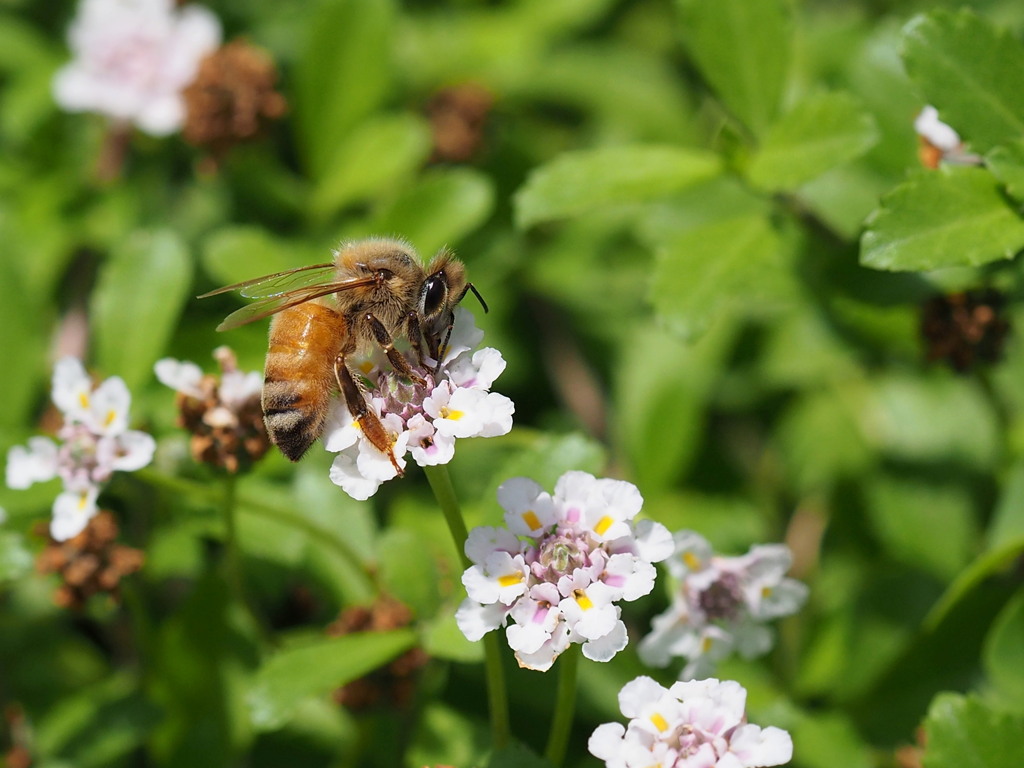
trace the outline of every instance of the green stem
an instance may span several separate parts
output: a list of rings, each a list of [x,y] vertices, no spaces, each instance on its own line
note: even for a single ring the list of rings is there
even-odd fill
[[[485,664],[493,742],[494,749],[499,750],[507,746],[510,736],[508,705],[503,667],[502,666],[500,641],[496,632],[489,632],[484,636]],[[464,568],[473,565],[463,550],[468,533],[446,465],[424,467],[428,482],[443,513]]]
[[[334,550],[348,566],[353,578],[354,593],[352,597],[354,602],[363,602],[371,599],[377,593],[374,584],[355,551],[347,542],[332,531],[289,509],[272,505],[251,494],[242,493],[236,500],[239,511],[278,521],[307,533],[311,539]],[[164,474],[151,469],[142,469],[133,474],[144,482],[159,487],[187,496],[192,499],[215,505],[219,502],[217,490],[202,483]]]
[[[576,698],[577,677],[579,650],[575,645],[571,645],[560,655],[558,686],[554,714],[545,755],[548,762],[554,766],[561,766],[565,758],[573,721]]]

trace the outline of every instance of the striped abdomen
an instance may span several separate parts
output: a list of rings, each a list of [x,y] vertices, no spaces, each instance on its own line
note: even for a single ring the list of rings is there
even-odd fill
[[[266,359],[262,404],[266,426],[271,439],[290,460],[297,461],[322,433],[336,382],[334,366],[346,338],[346,323],[343,317],[331,308],[314,302],[307,302],[285,310],[274,316],[270,328],[268,353]]]

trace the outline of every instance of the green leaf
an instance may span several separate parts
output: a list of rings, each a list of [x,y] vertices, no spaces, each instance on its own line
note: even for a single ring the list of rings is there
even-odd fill
[[[1024,91],[1020,86],[1020,72],[1024,70],[1024,49],[1008,30],[999,30],[968,9],[956,11],[936,11],[912,19],[905,28],[903,57],[907,70],[926,100],[938,109],[942,120],[953,126],[974,149],[983,152],[995,145],[1024,134]]]
[[[380,194],[412,174],[428,156],[431,142],[429,129],[423,119],[410,114],[375,116],[358,125],[342,140],[335,140],[337,146],[328,169],[313,192],[310,201],[312,216],[325,220],[350,203]]]
[[[727,107],[756,134],[761,135],[772,121],[778,110],[788,74],[792,44],[791,26],[787,3],[783,0],[678,0],[682,18],[681,26],[691,55],[704,77]]]
[[[1006,188],[1007,193],[1019,203],[1024,202],[1024,138],[1017,138],[995,147],[986,154],[985,159],[986,166]]]
[[[576,215],[604,205],[642,202],[664,196],[712,177],[721,171],[718,156],[709,151],[668,146],[648,145],[609,147],[565,153],[550,163],[534,170],[516,194],[514,200],[517,225],[523,229],[540,222]]]
[[[534,753],[527,747],[518,742],[516,742],[494,753],[487,764],[487,768],[554,768],[551,763]]]
[[[995,711],[975,696],[965,697],[951,692],[937,695],[930,706],[924,725],[927,746],[924,758],[924,768],[1018,768],[1021,760],[1021,747],[1024,742],[1024,718],[1007,713]]]
[[[861,263],[868,267],[895,271],[926,270],[952,266],[976,266],[1000,259],[1011,259],[1024,245],[1024,221],[1006,201],[995,178],[983,168],[943,166],[936,170],[918,172],[883,198],[880,206],[869,217],[866,230],[861,239]]]
[[[659,250],[652,282],[651,299],[658,317],[675,332],[688,339],[704,331],[717,315],[729,310],[768,309],[791,294],[791,286],[786,276],[790,271],[785,263],[782,242],[767,219],[756,214],[722,220],[696,227],[678,236]]]
[[[410,630],[354,634],[279,651],[268,660],[257,673],[254,685],[248,697],[253,723],[258,729],[271,730],[282,726],[305,698],[321,695],[350,682],[385,664],[413,646],[416,640],[415,633]]]
[[[666,487],[686,474],[702,440],[708,399],[722,372],[723,363],[732,348],[736,333],[736,324],[722,323],[711,328],[709,332],[689,345],[664,329],[645,329],[629,335],[622,351],[614,388],[614,405],[615,433],[619,434],[638,484],[642,489],[656,489]]]
[[[416,532],[392,526],[382,534],[378,543],[378,561],[379,583],[382,589],[409,607],[417,617],[430,617],[438,610],[439,598],[437,584],[441,577],[436,563]]]
[[[294,105],[297,127],[303,139],[297,145],[306,152],[305,162],[310,175],[319,179],[327,178],[337,165],[334,159],[340,149],[339,141],[358,123],[375,110],[387,94],[392,78],[392,39],[395,14],[393,0],[366,2],[362,0],[325,0],[315,12],[309,15],[308,39],[301,49],[303,54],[296,69]]]
[[[955,378],[940,371],[935,377],[923,378],[895,374],[873,381],[861,405],[860,422],[862,434],[873,447],[897,459],[919,462],[955,462],[977,467],[991,466],[999,454],[999,426],[989,400],[973,382]]]
[[[998,690],[1004,699],[1013,704],[1015,711],[1024,714],[1024,631],[1024,590],[1021,590],[1005,607],[988,635],[983,652],[983,657],[988,679],[993,686]]]
[[[802,101],[771,127],[759,149],[753,158],[747,172],[751,181],[762,188],[776,190],[791,190],[832,168],[862,155],[878,141],[879,133],[873,117],[865,111],[853,97],[844,93],[829,93],[810,97]]]
[[[974,521],[975,511],[969,494],[962,486],[952,483],[942,483],[939,477],[916,478],[905,474],[883,474],[869,482],[867,489],[867,509],[873,529],[893,558],[922,568],[945,581],[951,581],[967,563],[975,549],[977,533]]]
[[[0,531],[0,584],[18,579],[30,573],[34,562],[34,558],[31,552],[26,546],[25,537],[13,531]]]
[[[203,268],[221,286],[310,264],[325,263],[331,260],[330,249],[315,249],[296,242],[277,239],[261,227],[251,225],[229,226],[213,231],[203,242],[201,256]]]
[[[112,253],[102,268],[92,302],[93,327],[98,355],[97,361],[103,375],[120,375],[131,391],[150,378],[154,362],[162,356],[188,297],[192,275],[190,256],[183,242],[170,230],[134,234]]]
[[[494,205],[494,190],[490,178],[477,171],[465,167],[431,172],[403,192],[375,217],[371,231],[378,233],[400,233],[426,256],[435,252],[445,245],[454,245],[482,224],[490,214]]]

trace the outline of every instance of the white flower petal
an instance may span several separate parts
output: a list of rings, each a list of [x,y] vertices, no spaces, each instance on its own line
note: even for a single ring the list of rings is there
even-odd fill
[[[91,381],[82,364],[77,358],[65,357],[55,363],[52,380],[52,400],[69,421],[83,421],[89,416],[92,387]]]
[[[498,628],[503,622],[507,614],[507,608],[500,604],[482,605],[467,598],[460,605],[456,613],[456,619],[457,625],[467,639],[474,642],[479,641],[488,632]]]
[[[340,453],[333,461],[329,474],[331,481],[342,488],[348,495],[357,500],[365,500],[374,495],[383,481],[365,478],[357,466],[356,455],[354,449],[349,449]]]
[[[588,659],[599,662],[606,662],[611,660],[617,653],[625,648],[628,643],[628,637],[625,625],[622,621],[617,621],[605,635],[586,641],[582,647],[582,653]]]
[[[99,491],[97,487],[89,487],[78,491],[71,490],[63,492],[55,499],[52,511],[53,516],[50,526],[51,536],[57,541],[64,541],[78,535],[86,526],[91,518],[99,511],[96,503]]]
[[[200,384],[203,377],[203,371],[195,363],[168,358],[163,358],[155,363],[154,371],[158,381],[176,391],[194,398],[203,398],[203,393]]]
[[[58,447],[52,440],[44,437],[33,437],[28,440],[28,447],[15,446],[8,450],[6,469],[6,485],[12,489],[23,490],[35,483],[49,481],[58,475]]]
[[[146,466],[152,461],[156,446],[154,438],[150,435],[141,431],[131,430],[117,436],[117,452],[112,462],[112,469],[120,471],[134,471]]]

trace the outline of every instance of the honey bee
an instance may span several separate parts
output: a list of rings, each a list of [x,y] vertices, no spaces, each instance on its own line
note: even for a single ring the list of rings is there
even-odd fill
[[[352,368],[352,359],[379,346],[396,372],[419,385],[426,383],[395,344],[396,339],[407,339],[419,369],[427,370],[427,356],[433,360],[436,375],[454,325],[454,307],[472,290],[486,312],[488,307],[472,283],[467,282],[465,267],[448,249],[441,249],[425,267],[409,244],[395,239],[373,238],[344,243],[335,251],[333,262],[301,267],[229,285],[200,296],[204,298],[236,290],[255,301],[229,315],[216,329],[223,332],[272,315],[261,405],[269,437],[291,461],[297,461],[323,433],[333,396],[339,392],[360,429],[374,447],[388,455],[399,476],[403,473],[392,450],[393,440],[367,401],[360,378]]]

